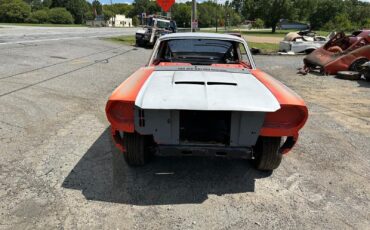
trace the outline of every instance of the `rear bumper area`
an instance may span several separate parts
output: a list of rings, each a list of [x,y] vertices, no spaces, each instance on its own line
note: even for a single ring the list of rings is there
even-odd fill
[[[190,156],[213,157],[233,158],[240,159],[253,159],[253,148],[249,147],[240,148],[238,147],[211,146],[199,145],[158,145],[156,155],[161,156]]]

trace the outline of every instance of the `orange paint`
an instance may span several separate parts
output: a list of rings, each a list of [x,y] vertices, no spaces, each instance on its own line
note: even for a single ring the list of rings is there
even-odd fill
[[[264,124],[260,132],[260,136],[289,136],[296,137],[293,139],[297,139],[299,130],[303,127],[308,117],[308,110],[302,98],[283,84],[275,79],[269,75],[260,70],[256,69],[257,70],[251,70],[251,73],[262,83],[268,88],[280,103],[281,107],[278,111],[266,114]]]
[[[149,77],[154,70],[154,67],[144,67],[141,68],[124,81],[121,85],[117,87],[110,97],[106,105],[106,114],[109,121],[111,123],[112,129],[117,130],[128,132],[134,132],[134,107],[136,98],[142,86]]]

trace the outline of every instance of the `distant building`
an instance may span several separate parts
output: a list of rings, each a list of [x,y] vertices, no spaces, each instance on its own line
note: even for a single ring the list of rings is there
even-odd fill
[[[132,27],[132,18],[126,18],[126,16],[124,15],[115,15],[115,16],[111,18],[107,21],[107,25],[110,27]]]
[[[97,15],[94,20],[88,20],[86,21],[86,25],[92,27],[105,27],[107,24],[105,20],[104,19],[104,15]]]
[[[284,30],[288,30],[292,29],[297,30],[302,30],[309,29],[310,27],[308,24],[297,22],[290,21],[283,19],[278,23],[278,29]]]

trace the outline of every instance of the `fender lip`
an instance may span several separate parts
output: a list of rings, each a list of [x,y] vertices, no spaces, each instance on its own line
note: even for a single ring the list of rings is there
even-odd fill
[[[308,118],[308,109],[303,99],[297,94],[292,90],[279,81],[274,78],[266,73],[262,71],[257,69],[251,71],[254,76],[259,80],[271,91],[278,101],[280,103],[281,109],[292,107],[298,108],[301,112],[302,117],[297,125],[293,126],[288,126],[284,127],[284,126],[269,127],[263,126],[260,133],[261,136],[298,136],[299,130],[303,128]],[[275,112],[279,112],[279,110]]]

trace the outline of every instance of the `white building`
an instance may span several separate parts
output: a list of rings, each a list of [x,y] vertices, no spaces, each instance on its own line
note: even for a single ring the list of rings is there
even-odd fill
[[[115,16],[109,19],[108,24],[109,27],[132,27],[132,18],[126,18],[125,15],[115,15]]]

